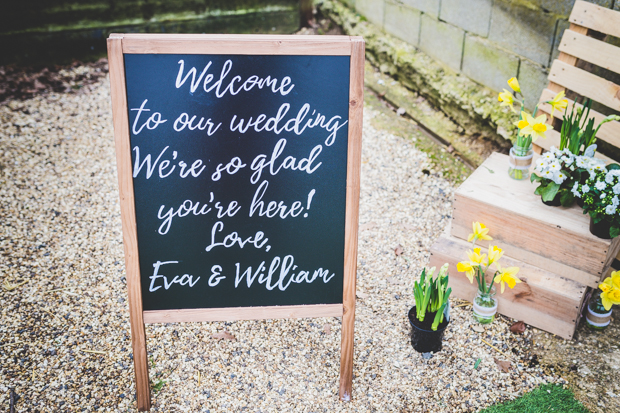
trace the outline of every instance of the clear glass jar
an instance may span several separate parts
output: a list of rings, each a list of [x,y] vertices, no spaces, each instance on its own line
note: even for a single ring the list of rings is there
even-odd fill
[[[473,302],[473,318],[481,324],[488,324],[493,322],[498,308],[498,302],[495,297],[496,291],[495,286],[492,286],[489,292],[483,292],[478,289]]]
[[[610,323],[612,311],[610,310],[606,310],[603,305],[600,297],[601,291],[597,289],[593,291],[593,292],[589,300],[586,313],[586,321],[589,328],[593,330],[605,330]]]
[[[517,180],[524,180],[529,178],[529,171],[533,158],[533,152],[531,143],[528,148],[519,146],[515,144],[510,150],[509,155],[509,167],[508,172],[510,177]]]

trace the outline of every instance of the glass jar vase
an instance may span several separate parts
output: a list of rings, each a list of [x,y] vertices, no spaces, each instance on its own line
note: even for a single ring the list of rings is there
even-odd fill
[[[524,180],[529,178],[529,171],[533,158],[533,152],[531,143],[528,147],[519,146],[515,144],[510,150],[509,155],[509,167],[508,172],[510,177],[516,180]]]
[[[586,313],[586,321],[589,328],[595,330],[604,330],[610,324],[612,311],[604,308],[600,295],[601,291],[597,289],[592,294],[589,300]]]
[[[498,306],[498,300],[495,298],[496,290],[494,285],[489,292],[483,292],[478,289],[473,302],[473,318],[481,324],[488,324],[493,322]]]

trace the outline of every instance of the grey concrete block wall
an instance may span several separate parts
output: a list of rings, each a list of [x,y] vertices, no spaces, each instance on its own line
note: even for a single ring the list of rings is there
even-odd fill
[[[493,89],[499,91],[507,87],[507,80],[514,76],[518,76],[519,61],[518,57],[496,46],[492,42],[474,35],[467,34],[465,40],[465,45],[463,55],[462,72],[472,79]]]
[[[573,7],[576,0],[538,0],[542,9],[554,14],[568,16],[572,10]],[[599,5],[608,8],[612,7],[613,0],[585,0]]]
[[[421,20],[420,40],[419,45],[420,49],[432,57],[442,62],[455,71],[459,71],[463,52],[463,44],[465,31],[459,28],[444,22],[439,21],[430,16],[423,14]]]
[[[429,14],[436,17],[439,15],[441,0],[398,0],[406,5],[425,13]]]
[[[538,102],[542,91],[548,84],[548,69],[531,61],[525,59],[521,59],[519,69],[518,77],[521,88],[525,98],[526,107],[532,110]]]
[[[369,21],[379,26],[379,27],[383,27],[383,23],[385,4],[385,0],[355,0],[355,9],[361,14]]]
[[[549,64],[550,56],[554,39],[557,17],[549,13],[543,13],[539,10],[527,8],[507,0],[495,0],[493,7],[489,36],[489,40],[513,52],[518,55],[523,56],[545,66]]]
[[[488,36],[491,16],[492,4],[493,0],[442,0],[439,18],[443,20],[467,31],[484,37]]]
[[[356,11],[391,34],[415,46],[452,69],[461,72],[489,88],[499,91],[507,86],[506,79],[518,75],[520,82],[531,91],[526,102],[529,109],[533,109],[542,90],[547,84],[546,76],[550,65],[559,53],[557,49],[564,31],[569,26],[568,18],[576,0],[345,0],[349,3],[355,2]],[[620,10],[620,0],[586,0],[604,7]]]
[[[420,26],[421,16],[422,12],[399,3],[392,1],[387,1],[385,5],[384,18],[384,30],[389,33],[413,45],[418,46],[419,42]]]
[[[556,28],[555,35],[550,62],[550,64],[556,59],[557,59],[560,53],[558,49],[565,30],[569,28],[570,24],[567,20],[558,20]]]

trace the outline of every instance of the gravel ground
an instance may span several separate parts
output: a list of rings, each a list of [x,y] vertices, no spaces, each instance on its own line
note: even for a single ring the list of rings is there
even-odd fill
[[[153,412],[338,412],[342,411],[467,412],[517,396],[543,382],[564,382],[557,373],[546,371],[536,363],[533,329],[520,336],[509,332],[510,321],[502,318],[483,328],[473,323],[469,305],[453,300],[452,321],[445,334],[443,351],[426,361],[409,346],[407,312],[413,304],[412,282],[429,257],[429,248],[450,220],[453,188],[410,141],[372,128],[372,116],[386,116],[366,107],[365,117],[360,224],[353,402],[338,402],[340,323],[339,318],[155,325],[146,326],[153,387]],[[0,307],[0,404],[5,410],[14,389],[16,412],[135,411],[134,386],[108,80],[104,79],[81,88],[75,93],[54,93],[22,102],[12,101],[0,108]],[[89,67],[74,67],[67,70],[83,74]],[[232,339],[212,337],[227,331]],[[504,361],[505,373],[495,361]]]

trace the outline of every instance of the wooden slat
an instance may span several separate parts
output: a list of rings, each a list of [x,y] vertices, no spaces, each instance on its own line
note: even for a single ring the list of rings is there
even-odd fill
[[[535,144],[542,148],[543,152],[549,150],[553,146],[559,149],[561,137],[560,132],[553,130],[548,130],[546,133],[546,139],[538,139]],[[607,164],[616,162],[614,160],[598,152],[596,152],[595,156],[596,158],[604,160]]]
[[[346,201],[344,272],[343,301],[344,312],[342,320],[340,373],[339,396],[341,401],[350,401],[352,397],[354,342],[355,303],[356,287],[357,259],[359,213],[360,177],[362,142],[362,128],[365,54],[365,43],[361,37],[351,37],[352,47],[350,62],[349,122],[348,127],[347,178]]]
[[[576,57],[580,59],[616,73],[620,73],[620,48],[605,42],[570,30],[566,30],[559,45],[559,50],[563,52]]]
[[[620,122],[614,121],[603,124],[597,134],[597,138],[602,140],[616,147],[620,147]],[[556,93],[548,89],[544,89],[541,95],[539,109],[547,114],[551,114],[551,106],[543,102],[553,99]],[[597,125],[604,120],[606,116],[594,110],[590,110],[589,117],[594,117],[595,121],[595,125]],[[568,105],[567,109],[569,112],[575,103],[579,109],[584,106],[569,99],[568,99]],[[563,119],[564,110],[554,110],[554,118]]]
[[[123,238],[126,266],[126,275],[133,356],[134,360],[138,411],[146,411],[150,409],[150,391],[145,330],[144,326],[139,263],[137,233],[134,197],[132,173],[129,127],[122,46],[122,41],[119,37],[107,39],[114,130],[119,186]]]
[[[145,323],[156,323],[189,322],[222,321],[251,320],[292,318],[317,317],[339,317],[343,315],[343,304],[321,304],[318,305],[282,306],[260,307],[214,308],[212,309],[190,309],[168,310],[151,310],[143,312]]]
[[[577,1],[574,6],[571,14],[569,18],[569,22],[620,38],[620,12],[605,8],[589,2],[583,1]]]
[[[498,312],[507,316],[521,320],[528,324],[568,339],[572,338],[579,315],[582,301],[586,290],[585,286],[534,266],[515,259],[505,254],[501,259],[502,267],[519,267],[521,271],[516,275],[523,281],[512,289],[506,287],[504,293],[500,293],[499,286],[497,286]],[[466,251],[471,248],[471,244],[465,241],[443,235],[431,246],[431,256],[429,265],[438,267],[445,263],[449,263],[449,285],[452,289],[452,296],[473,301],[477,287],[475,283],[470,283],[464,273],[459,273],[456,268],[457,263],[466,259]],[[496,267],[492,265],[487,274],[487,281],[491,280]]]
[[[620,86],[610,81],[606,80],[586,71],[557,60],[553,64],[549,76],[549,80],[581,95],[592,99],[616,111],[620,111]]]
[[[577,65],[577,58],[564,52],[560,52],[557,60],[573,66]],[[585,35],[588,34],[588,29],[585,27],[579,26],[571,22],[569,29],[573,32]],[[547,88],[557,93],[561,91],[565,91],[566,89],[560,85],[550,81]]]
[[[266,35],[258,36],[202,34],[179,35],[145,34],[123,34],[123,52],[130,54],[212,54],[235,55],[338,55],[347,56],[351,54],[351,38],[347,36],[294,36],[276,36]]]
[[[508,165],[508,156],[494,153],[456,190],[452,226],[471,227],[472,222],[479,221],[490,227],[490,234],[501,248],[503,242],[533,252],[546,258],[599,276],[604,272],[605,263],[608,258],[617,254],[613,249],[611,241],[598,238],[589,232],[589,219],[577,205],[567,208],[546,206],[541,201],[540,196],[534,194],[536,185],[528,180],[518,181],[511,179],[506,172]]]

